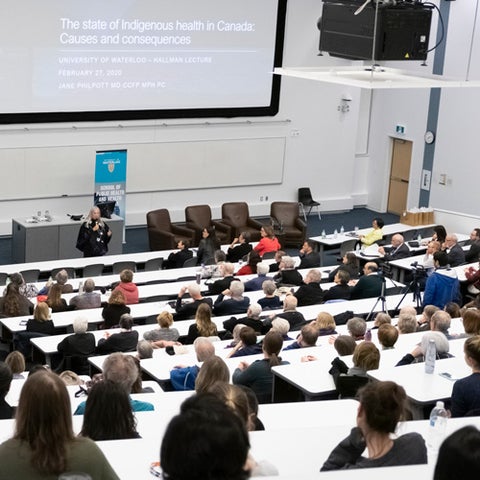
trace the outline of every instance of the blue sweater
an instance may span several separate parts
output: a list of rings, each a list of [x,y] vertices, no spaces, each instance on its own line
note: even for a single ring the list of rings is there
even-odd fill
[[[461,299],[459,283],[454,270],[446,269],[437,269],[427,280],[424,294],[423,305],[434,305],[441,309],[449,302],[456,302],[461,304]]]

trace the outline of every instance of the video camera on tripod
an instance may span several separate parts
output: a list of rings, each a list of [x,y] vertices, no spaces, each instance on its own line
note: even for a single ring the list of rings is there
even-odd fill
[[[428,274],[427,275],[427,271],[423,265],[419,265],[418,260],[410,264],[411,268],[412,267],[411,269],[413,276],[414,279],[422,278],[426,278]]]

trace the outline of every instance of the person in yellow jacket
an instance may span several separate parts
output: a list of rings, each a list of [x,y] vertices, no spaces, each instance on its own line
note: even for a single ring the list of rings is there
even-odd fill
[[[383,229],[384,223],[383,218],[377,217],[372,220],[372,227],[373,227],[371,231],[364,235],[359,235],[359,240],[361,241],[362,245],[367,246],[371,245],[376,242],[380,241],[383,237]]]

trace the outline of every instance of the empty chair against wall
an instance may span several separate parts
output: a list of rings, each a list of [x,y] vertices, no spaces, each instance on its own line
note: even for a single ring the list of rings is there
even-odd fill
[[[312,197],[311,191],[309,187],[302,187],[298,189],[298,201],[299,205],[302,210],[305,221],[307,221],[307,217],[311,212],[313,208],[317,208],[318,218],[321,219],[321,215],[319,209],[320,203],[314,200]],[[308,213],[306,213],[306,208],[308,208]]]
[[[306,223],[300,218],[299,205],[297,202],[274,202],[271,204],[270,215],[272,220],[276,228],[280,233],[283,241],[282,246],[300,247],[306,239]]]

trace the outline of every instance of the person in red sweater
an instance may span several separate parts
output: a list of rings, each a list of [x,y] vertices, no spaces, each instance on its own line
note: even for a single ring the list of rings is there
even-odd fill
[[[120,282],[114,290],[121,290],[125,297],[126,304],[135,304],[139,302],[139,295],[138,288],[134,282],[133,284],[133,271],[127,269],[123,269],[120,274]]]
[[[274,233],[273,227],[266,225],[261,228],[260,232],[262,237],[258,244],[255,246],[254,250],[258,252],[261,257],[266,253],[271,252],[275,252],[281,248],[280,244]]]

